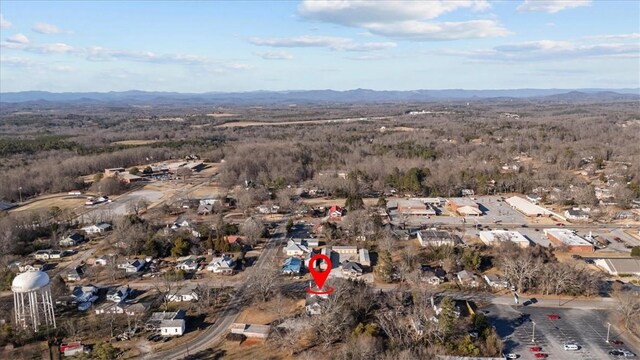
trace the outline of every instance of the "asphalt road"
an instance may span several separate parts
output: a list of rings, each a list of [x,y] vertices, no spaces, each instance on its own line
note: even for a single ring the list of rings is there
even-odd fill
[[[205,351],[227,334],[228,328],[233,324],[243,305],[245,303],[248,287],[244,282],[237,290],[225,311],[217,318],[215,322],[195,338],[188,342],[167,351],[145,355],[142,359],[181,359]],[[258,269],[264,268],[270,261],[274,259],[284,240],[284,225],[279,228],[283,235],[279,237],[270,239],[265,246],[254,266]]]

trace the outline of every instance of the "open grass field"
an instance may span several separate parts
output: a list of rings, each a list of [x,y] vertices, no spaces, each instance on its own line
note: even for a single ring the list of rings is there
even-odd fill
[[[371,118],[357,118],[335,119],[318,120],[300,121],[267,122],[253,121],[248,121],[230,122],[216,126],[222,128],[244,127],[257,126],[275,126],[298,125],[328,124],[335,123],[353,122],[362,121],[372,121],[384,119],[388,117],[373,117]]]
[[[82,206],[87,199],[83,196],[77,197],[69,195],[65,193],[58,194],[48,195],[31,200],[28,204],[10,210],[10,212],[19,212],[29,210],[29,211],[38,210],[45,210],[55,206],[61,209],[74,209]]]

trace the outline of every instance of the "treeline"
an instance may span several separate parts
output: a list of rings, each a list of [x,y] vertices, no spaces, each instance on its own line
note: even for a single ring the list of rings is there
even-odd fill
[[[35,139],[4,139],[0,138],[0,156],[5,156],[18,153],[31,154],[43,151],[56,150],[75,150],[80,146],[72,141],[67,140],[68,136],[54,135],[37,136]]]
[[[157,149],[146,147],[139,147],[114,152],[87,156],[81,156],[69,151],[49,153],[47,157],[41,158],[21,167],[5,170],[3,175],[0,179],[0,198],[10,201],[17,201],[21,192],[24,200],[30,196],[45,193],[67,191],[73,189],[85,187],[84,181],[78,177],[102,171],[106,168],[115,167],[127,167],[152,161],[162,161],[172,157],[173,153],[165,149]]]

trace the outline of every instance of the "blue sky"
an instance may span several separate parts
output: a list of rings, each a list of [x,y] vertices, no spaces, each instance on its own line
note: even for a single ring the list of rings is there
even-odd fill
[[[3,0],[0,5],[0,91],[46,90],[51,91],[103,91],[142,90],[186,92],[366,88],[380,90],[436,89],[575,88],[595,87],[602,88],[640,87],[640,1],[564,1],[522,0],[504,1],[480,0],[388,2],[384,1],[301,1],[297,2],[145,1],[44,2]]]

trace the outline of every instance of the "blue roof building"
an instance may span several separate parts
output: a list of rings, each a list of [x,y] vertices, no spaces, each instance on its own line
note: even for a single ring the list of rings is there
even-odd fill
[[[289,257],[285,262],[281,270],[282,274],[300,274],[302,269],[302,260],[298,258],[293,257]]]

